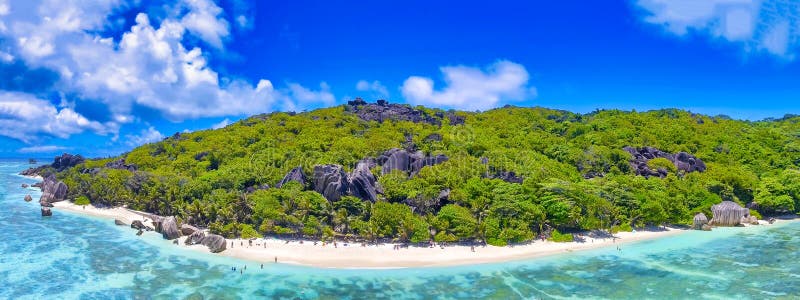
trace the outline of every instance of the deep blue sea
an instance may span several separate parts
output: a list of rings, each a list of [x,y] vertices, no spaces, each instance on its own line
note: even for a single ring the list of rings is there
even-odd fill
[[[800,292],[800,222],[758,227],[716,229],[712,232],[691,232],[677,236],[623,246],[623,251],[609,248],[516,262],[438,268],[346,270],[324,269],[267,263],[263,271],[257,263],[180,250],[156,235],[137,236],[128,228],[117,227],[109,220],[82,216],[56,210],[52,218],[41,218],[37,201],[23,202],[24,195],[30,194],[38,201],[39,192],[35,189],[23,189],[20,184],[36,182],[15,174],[28,167],[27,161],[0,160],[0,299],[341,299],[562,299],[610,298],[615,299],[771,299],[799,299]],[[243,275],[229,269],[233,266],[249,266]]]

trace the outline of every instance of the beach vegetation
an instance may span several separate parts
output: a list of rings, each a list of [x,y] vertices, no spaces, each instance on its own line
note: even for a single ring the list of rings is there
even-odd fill
[[[68,187],[68,199],[87,199],[93,204],[127,207],[161,215],[172,215],[227,237],[256,236],[301,237],[325,239],[344,237],[367,241],[389,240],[404,242],[452,241],[483,242],[494,245],[527,242],[543,234],[589,230],[625,231],[638,226],[691,223],[696,212],[711,215],[710,207],[727,199],[748,206],[764,216],[799,212],[800,200],[800,153],[797,140],[800,135],[800,117],[755,121],[743,121],[676,110],[638,111],[600,110],[584,114],[541,108],[507,107],[480,112],[452,112],[424,108],[417,114],[434,119],[430,122],[397,120],[363,120],[348,105],[299,113],[273,113],[249,117],[221,129],[179,133],[158,142],[138,147],[118,157],[90,160],[56,174]],[[360,161],[375,161],[371,171],[377,186],[375,199],[362,199],[351,193],[352,187],[342,188],[340,197],[326,199],[315,185],[314,166],[330,164],[341,165],[348,178]],[[413,171],[393,170],[385,173],[379,158],[392,148],[420,151],[426,157],[445,155],[448,159]],[[627,148],[651,147],[675,155],[682,152],[692,155],[686,164],[701,160],[706,168],[690,172],[666,158],[649,159],[645,167],[668,172],[641,173]],[[305,182],[290,181],[278,188],[277,183],[296,167],[302,167]],[[135,168],[111,168],[118,159]]]

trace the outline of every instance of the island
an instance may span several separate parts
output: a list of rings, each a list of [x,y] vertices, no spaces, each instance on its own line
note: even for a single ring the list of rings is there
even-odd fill
[[[734,120],[724,116],[706,116],[675,109],[646,111],[599,110],[585,115],[543,108],[504,107],[483,112],[455,111],[389,103],[383,99],[371,104],[359,98],[344,105],[301,113],[283,112],[252,116],[220,129],[176,134],[161,141],[139,147],[118,157],[91,159],[65,153],[50,164],[28,169],[21,174],[40,177],[42,216],[52,216],[51,207],[110,217],[140,235],[151,230],[178,244],[206,251],[262,261],[281,258],[323,266],[387,266],[434,265],[505,260],[578,250],[678,233],[685,229],[711,230],[715,226],[766,225],[777,217],[796,214],[800,197],[800,146],[796,116],[754,122]],[[446,247],[456,250],[434,254],[431,249]]]

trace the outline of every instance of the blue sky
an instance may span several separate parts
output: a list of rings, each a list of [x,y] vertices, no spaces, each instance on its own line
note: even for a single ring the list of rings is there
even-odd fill
[[[725,114],[736,118],[753,120],[800,113],[800,65],[796,56],[800,42],[800,1],[721,0],[559,1],[460,1],[458,7],[449,2],[421,1],[349,1],[345,4],[329,1],[257,1],[226,0],[136,1],[110,0],[75,1],[35,0],[0,0],[0,157],[47,157],[64,151],[93,156],[117,155],[138,145],[162,139],[177,132],[218,127],[253,114],[282,110],[298,111],[336,105],[358,96],[371,100],[384,97],[392,102],[479,111],[507,104],[565,109],[581,113],[603,108],[647,110],[674,107],[712,115]]]

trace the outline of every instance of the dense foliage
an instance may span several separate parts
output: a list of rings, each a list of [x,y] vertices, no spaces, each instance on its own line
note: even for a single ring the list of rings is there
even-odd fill
[[[766,215],[800,210],[800,117],[750,122],[698,115],[676,109],[645,112],[599,111],[584,115],[540,108],[502,108],[480,113],[455,112],[466,119],[465,124],[452,125],[445,119],[441,125],[403,121],[365,121],[349,111],[347,105],[298,114],[278,113],[251,117],[221,129],[178,134],[163,141],[139,147],[122,156],[126,164],[135,165],[139,170],[105,168],[106,164],[120,158],[92,160],[57,174],[69,187],[70,199],[85,196],[96,205],[119,205],[178,218],[229,236],[258,237],[264,235],[319,238],[350,237],[368,240],[389,239],[414,242],[439,241],[484,241],[496,245],[528,241],[542,234],[600,228],[618,231],[648,224],[687,224],[696,212],[710,213],[710,206],[726,199],[753,206]],[[413,177],[401,172],[382,173],[379,166],[372,170],[384,191],[376,203],[347,196],[333,203],[307,187],[292,182],[280,188],[258,189],[264,185],[274,186],[291,169],[301,165],[310,179],[315,164],[341,164],[349,172],[360,159],[377,156],[389,149],[407,146],[409,139],[425,153],[448,155],[448,162],[424,168]],[[686,151],[703,160],[709,168],[704,172],[683,173],[665,159],[650,160],[649,166],[670,170],[667,178],[635,176],[629,162],[631,155],[621,149],[625,146],[651,146],[669,152]],[[520,184],[491,178],[493,172],[514,172],[525,180]],[[448,198],[439,202],[437,197],[445,190],[450,190]],[[557,240],[570,235],[557,233]],[[419,108],[433,115],[435,110]]]

